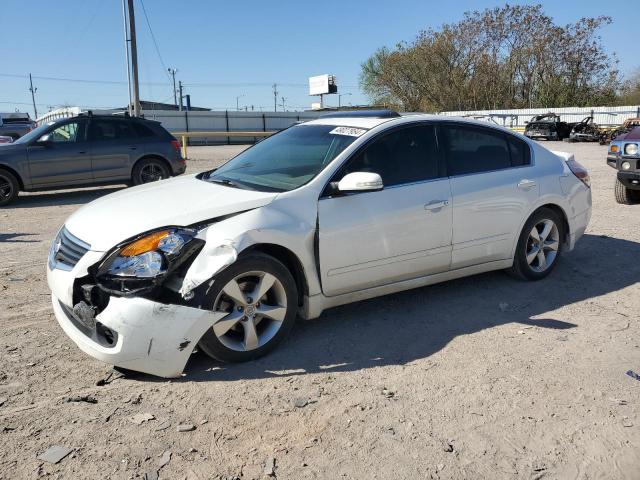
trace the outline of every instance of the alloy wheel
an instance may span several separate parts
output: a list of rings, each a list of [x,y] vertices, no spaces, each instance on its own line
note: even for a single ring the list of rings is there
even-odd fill
[[[13,186],[9,179],[5,177],[0,175],[0,201],[3,200],[10,199],[13,194]]]
[[[526,245],[526,261],[532,270],[539,273],[545,271],[551,267],[557,258],[558,250],[560,245],[559,232],[557,225],[551,219],[543,219],[534,226],[529,235]]]
[[[228,314],[212,326],[214,333],[223,345],[232,350],[241,352],[254,350],[263,346],[273,339],[281,328],[287,312],[287,297],[283,284],[273,275],[260,271],[253,271],[238,275],[227,283],[219,294],[214,303],[214,310],[218,312],[224,312]]]
[[[147,165],[146,165],[141,169],[140,174],[140,178],[142,183],[147,183],[163,179],[164,173],[161,167],[152,163]]]

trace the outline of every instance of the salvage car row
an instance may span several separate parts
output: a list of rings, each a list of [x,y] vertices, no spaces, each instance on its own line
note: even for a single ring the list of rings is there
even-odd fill
[[[576,142],[598,142],[602,145],[606,144],[618,136],[628,132],[632,129],[640,125],[640,118],[633,118],[625,120],[622,126],[612,129],[608,128],[604,128],[594,122],[593,116],[587,116],[579,122],[569,123],[562,121],[559,115],[552,113],[534,116],[527,124],[525,128],[524,135],[532,139],[553,140]]]

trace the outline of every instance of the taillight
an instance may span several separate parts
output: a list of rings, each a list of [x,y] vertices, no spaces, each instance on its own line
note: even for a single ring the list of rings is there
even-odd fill
[[[566,162],[568,166],[572,173],[588,187],[590,188],[591,185],[589,173],[588,173],[587,169],[574,159],[571,159]]]
[[[172,139],[171,144],[175,149],[179,154],[181,151],[181,146],[179,141],[177,140],[173,140]]]

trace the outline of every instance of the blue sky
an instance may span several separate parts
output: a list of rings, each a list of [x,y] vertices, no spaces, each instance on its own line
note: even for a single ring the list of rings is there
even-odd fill
[[[136,19],[138,35],[141,93],[143,99],[172,102],[172,86],[163,66],[178,68],[177,77],[186,85],[185,92],[191,94],[193,104],[219,109],[235,108],[237,95],[241,105],[273,110],[272,84],[276,82],[289,110],[308,108],[312,100],[307,94],[307,78],[312,75],[331,73],[337,76],[340,92],[351,95],[342,97],[342,103],[363,104],[368,100],[358,89],[359,65],[379,47],[414,38],[419,30],[459,20],[464,11],[502,5],[503,1],[352,0],[312,2],[301,0],[244,1],[192,0],[143,0],[162,57],[160,61],[145,20],[140,0],[136,0]],[[61,104],[91,107],[111,107],[127,105],[121,0],[0,0],[0,44],[2,48],[0,72],[0,111],[12,111],[16,108],[33,114],[27,76],[30,71],[34,75],[39,113]],[[564,0],[543,2],[545,11],[561,24],[572,22],[583,16],[613,15],[613,24],[600,31],[607,50],[617,53],[623,73],[629,73],[640,67],[637,43],[629,40],[637,36],[639,0]],[[38,77],[90,80],[104,83],[52,80]],[[336,105],[338,100],[336,95],[327,98],[327,104]]]

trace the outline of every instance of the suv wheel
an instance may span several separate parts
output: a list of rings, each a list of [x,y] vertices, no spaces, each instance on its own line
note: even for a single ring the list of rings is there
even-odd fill
[[[617,203],[627,205],[631,205],[640,202],[640,191],[628,189],[616,176],[614,189],[615,197]]]
[[[16,198],[18,194],[19,190],[19,184],[17,178],[11,173],[5,170],[0,169],[0,206],[4,206],[8,204]]]
[[[289,270],[280,262],[274,258],[264,254],[254,253],[241,258],[215,277],[206,294],[206,307],[215,311],[228,312],[227,316],[218,321],[202,338],[199,343],[201,349],[212,358],[225,362],[243,362],[262,356],[277,346],[287,335],[293,326],[297,312],[297,290],[295,282]]]
[[[132,177],[132,183],[135,185],[139,185],[143,184],[168,178],[170,175],[167,167],[163,161],[156,159],[147,158],[140,161],[134,166]]]
[[[538,280],[547,276],[556,266],[562,250],[563,228],[563,221],[557,213],[547,208],[541,208],[532,215],[526,223],[520,235],[516,249],[513,265],[507,272],[522,280]]]

